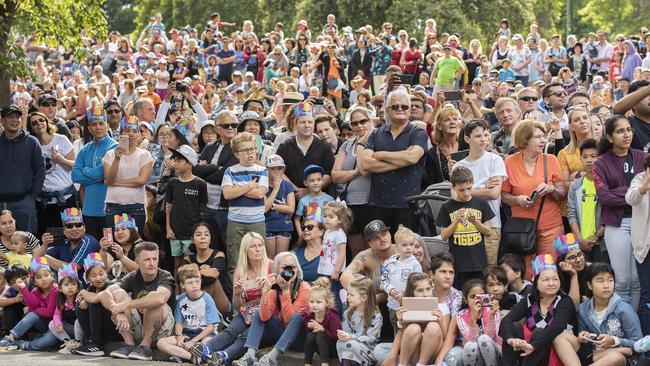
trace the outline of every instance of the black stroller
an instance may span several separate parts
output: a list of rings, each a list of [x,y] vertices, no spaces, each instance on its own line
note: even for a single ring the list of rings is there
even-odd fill
[[[431,255],[437,252],[449,250],[448,242],[440,237],[440,230],[435,224],[435,220],[442,205],[446,201],[451,198],[451,184],[446,181],[439,183],[433,184],[428,187],[419,195],[407,197],[406,202],[413,211],[418,220],[419,226],[418,230],[424,241],[427,246],[428,254]]]

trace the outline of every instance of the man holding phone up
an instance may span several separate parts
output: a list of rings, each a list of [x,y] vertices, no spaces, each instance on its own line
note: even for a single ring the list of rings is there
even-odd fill
[[[446,91],[455,89],[456,84],[465,70],[463,62],[453,55],[453,50],[449,44],[443,44],[443,50],[444,56],[436,61],[435,65],[430,78],[430,86],[434,88],[433,93],[435,96],[438,91],[442,90]]]

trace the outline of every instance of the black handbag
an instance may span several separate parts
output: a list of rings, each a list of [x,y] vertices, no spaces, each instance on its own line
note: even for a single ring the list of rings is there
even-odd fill
[[[503,248],[505,253],[512,253],[520,255],[527,255],[536,253],[536,239],[537,225],[539,221],[544,204],[546,196],[544,196],[540,205],[536,220],[525,218],[519,218],[511,217],[506,221],[501,230],[501,237],[500,244]],[[546,154],[543,155],[544,173],[544,182],[547,183],[547,163]]]

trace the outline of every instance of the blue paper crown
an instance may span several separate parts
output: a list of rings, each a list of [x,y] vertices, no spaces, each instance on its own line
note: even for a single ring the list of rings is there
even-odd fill
[[[314,112],[313,108],[311,104],[306,102],[302,102],[300,103],[294,107],[294,113],[296,118],[307,116],[313,117],[314,116]]]
[[[190,124],[189,120],[185,117],[178,121],[174,127],[177,130],[183,135],[187,137],[188,135],[189,137],[190,128]]]
[[[69,223],[78,222],[83,222],[83,220],[82,211],[78,208],[75,207],[71,208],[67,208],[63,211],[60,214],[62,222],[65,225]]]
[[[105,263],[102,258],[100,254],[101,253],[94,252],[96,253],[89,253],[87,257],[84,260],[84,265],[83,263],[84,271],[87,272],[92,268],[98,265],[104,266],[105,268]]]
[[[87,111],[87,122],[89,123],[94,121],[98,121],[107,122],[107,117],[103,110],[99,107],[95,107],[94,109],[90,110]]]
[[[29,269],[32,274],[37,272],[37,271],[41,269],[45,269],[50,270],[50,267],[46,258],[44,257],[38,256],[34,256],[31,261],[29,267]]]
[[[120,130],[129,130],[127,129],[135,130],[139,130],[139,120],[137,117],[133,116],[124,116],[120,122]]]
[[[554,262],[553,256],[549,254],[543,254],[545,255],[540,255],[535,258],[532,262],[532,269],[534,273],[534,277],[540,273],[545,270],[550,269],[557,271],[557,268]]]
[[[62,267],[61,268],[58,272],[58,281],[60,282],[65,278],[69,278],[78,279],[77,267],[76,263],[63,263]]]
[[[556,238],[553,242],[555,250],[558,256],[563,255],[571,251],[579,249],[579,244],[576,243],[574,235],[570,233],[566,235],[562,235]]]
[[[135,229],[137,228],[135,219],[132,217],[125,213],[121,215],[114,215],[114,227],[115,229],[122,228],[131,228]]]

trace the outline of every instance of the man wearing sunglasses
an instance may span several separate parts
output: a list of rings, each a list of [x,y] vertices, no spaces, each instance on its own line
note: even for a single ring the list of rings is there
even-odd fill
[[[57,100],[52,94],[46,93],[48,94],[42,94],[38,99],[37,110],[42,113],[46,115],[49,120],[56,125],[57,129],[57,133],[66,136],[72,143],[70,131],[65,123],[61,118],[56,116],[57,108]]]
[[[425,130],[410,123],[411,103],[410,96],[402,87],[388,94],[386,102],[386,113],[392,123],[373,130],[368,137],[367,145],[357,144],[358,168],[363,174],[372,173],[370,194],[368,204],[370,210],[375,213],[375,218],[382,220],[395,230],[400,224],[410,227],[413,222],[413,215],[405,200],[406,197],[419,194],[424,170],[424,154],[427,148],[428,138]]]
[[[556,83],[551,83],[545,86],[542,92],[542,97],[543,99],[540,103],[540,109],[545,112],[552,112],[556,118],[560,120],[560,125],[563,130],[568,128],[568,116],[565,110],[568,100],[568,95],[563,86],[559,83],[555,82]]]
[[[42,237],[42,243],[47,249],[47,257],[49,265],[55,270],[59,270],[64,264],[73,262],[77,264],[78,268],[82,269],[84,259],[91,253],[100,252],[101,248],[96,238],[86,233],[86,231],[81,210],[77,208],[68,208],[61,213],[61,218],[64,229],[63,232],[65,239],[62,245],[57,245],[51,246],[55,240],[53,234],[45,232]]]
[[[105,112],[106,112],[108,125],[110,129],[115,136],[119,136],[118,131],[120,122],[123,117],[124,112],[117,99],[110,99],[104,103],[103,107]]]

